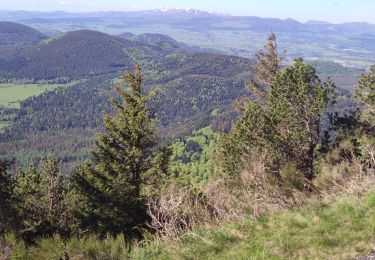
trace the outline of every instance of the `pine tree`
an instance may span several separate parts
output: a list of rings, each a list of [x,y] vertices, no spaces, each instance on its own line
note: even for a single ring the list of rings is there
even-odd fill
[[[270,143],[277,152],[278,157],[276,161],[290,161],[296,164],[296,168],[305,177],[309,180],[312,180],[314,176],[314,169],[315,149],[320,141],[321,135],[321,117],[332,97],[334,92],[334,85],[330,82],[322,84],[315,71],[311,66],[304,64],[302,59],[297,59],[292,67],[286,69],[277,75],[271,85],[269,93],[269,101],[270,107],[268,116],[272,126],[272,138]]]
[[[49,155],[42,163],[41,171],[40,188],[42,192],[43,206],[45,214],[45,218],[49,221],[51,227],[55,232],[60,233],[64,230],[65,224],[65,187],[64,178],[58,167],[57,162],[55,158]]]
[[[45,214],[42,205],[42,193],[40,187],[40,174],[31,164],[27,171],[20,171],[16,178],[15,188],[15,192],[17,199],[17,214],[18,212],[17,234],[28,242],[32,242],[35,237],[41,234],[42,230],[45,228],[44,221]]]
[[[107,130],[106,134],[99,134],[96,139],[96,149],[93,153],[92,162],[86,162],[75,175],[76,191],[81,197],[81,209],[78,215],[82,220],[82,228],[104,235],[108,233],[115,234],[124,233],[128,236],[140,235],[140,229],[144,228],[147,218],[145,198],[151,195],[166,176],[169,154],[169,149],[165,148],[160,150],[156,150],[158,142],[156,131],[157,121],[155,117],[156,108],[149,108],[149,104],[153,99],[156,93],[144,94],[140,67],[138,65],[134,73],[128,72],[123,74],[123,79],[127,86],[118,86],[116,89],[120,99],[112,99],[112,104],[115,112],[113,116],[104,114],[104,123]]]
[[[220,158],[224,171],[236,175],[242,168],[247,157],[253,157],[257,153],[267,152],[266,168],[268,172],[282,182],[295,183],[301,183],[299,179],[311,181],[314,176],[315,149],[321,140],[321,115],[325,110],[328,103],[333,101],[335,87],[331,82],[321,83],[312,67],[303,63],[302,59],[296,59],[294,65],[276,74],[269,87],[266,98],[267,102],[265,106],[254,101],[249,102],[243,115],[235,124],[229,134],[223,137],[221,153],[224,154]]]
[[[242,157],[243,153],[251,147],[256,147],[261,145],[264,141],[265,128],[269,126],[267,117],[269,100],[269,89],[272,82],[281,69],[281,64],[284,58],[285,51],[280,55],[277,43],[277,38],[275,33],[271,33],[264,48],[255,53],[256,59],[251,67],[253,76],[251,81],[245,86],[251,97],[242,97],[236,103],[236,107],[240,115],[231,130],[229,135],[222,139],[219,151],[219,163],[225,172],[230,173],[234,173],[241,170],[244,162]]]

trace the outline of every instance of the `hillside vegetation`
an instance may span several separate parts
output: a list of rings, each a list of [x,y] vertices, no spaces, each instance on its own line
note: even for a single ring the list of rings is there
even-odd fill
[[[18,246],[14,255],[20,259],[38,259],[42,257],[46,259],[59,258],[66,252],[72,259],[95,259],[99,256],[114,259],[124,259],[128,258],[139,259],[276,259],[350,259],[370,253],[373,249],[373,245],[375,229],[373,218],[375,201],[375,192],[369,191],[359,197],[341,194],[348,197],[339,199],[334,202],[325,203],[310,201],[306,206],[296,209],[283,211],[276,214],[266,214],[256,219],[246,220],[213,228],[197,230],[186,234],[178,240],[170,240],[155,242],[134,248],[133,253],[127,253],[122,238],[111,238],[106,241],[102,241],[95,237],[90,237],[80,241],[73,239],[66,242],[66,246],[62,247],[61,238],[57,237],[38,241],[36,246],[26,249],[23,244]],[[14,243],[13,237],[7,237],[7,244]]]
[[[255,61],[230,56],[187,52],[182,49],[143,44],[89,31],[66,33],[36,46],[57,44],[73,34],[84,41],[71,43],[76,46],[84,42],[103,50],[100,57],[113,57],[105,49],[86,39],[94,35],[127,56],[134,64],[122,73],[109,73],[107,60],[99,66],[105,75],[87,78],[67,88],[62,88],[22,101],[19,109],[2,107],[2,117],[13,122],[12,126],[4,128],[1,137],[1,152],[8,156],[0,158],[0,257],[7,259],[97,259],[158,258],[162,259],[207,258],[264,258],[268,259],[293,258],[352,257],[370,252],[374,238],[375,128],[375,64],[361,75],[353,93],[338,90],[331,78],[320,78],[317,70],[299,57],[286,67],[284,53],[279,51],[276,34],[270,34],[264,47],[255,53]],[[63,70],[61,75],[53,74],[47,82],[70,81],[69,70]],[[22,50],[22,55],[36,48]],[[6,82],[14,82],[13,78],[4,78]],[[83,76],[87,67],[81,64]],[[25,76],[24,81],[36,79]],[[31,162],[26,168],[25,159]],[[284,21],[297,26],[293,21]]]

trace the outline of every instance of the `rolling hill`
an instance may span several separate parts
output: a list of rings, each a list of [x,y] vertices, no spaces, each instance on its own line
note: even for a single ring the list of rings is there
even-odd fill
[[[10,22],[0,22],[0,45],[15,45],[24,44],[37,43],[46,38],[46,36],[40,32],[30,27],[18,23]]]
[[[101,114],[109,111],[108,98],[113,95],[114,81],[123,69],[131,69],[136,62],[142,65],[146,89],[151,89],[157,86],[161,89],[158,97],[160,126],[160,131],[165,139],[172,140],[177,136],[188,134],[193,129],[199,129],[215,121],[222,114],[232,110],[232,101],[245,92],[243,79],[249,76],[251,61],[244,58],[214,54],[187,52],[180,48],[156,43],[161,39],[172,40],[165,36],[151,37],[152,43],[128,40],[94,31],[82,30],[57,35],[24,49],[6,60],[0,61],[0,75],[8,80],[16,80],[25,79],[35,81],[67,82],[81,78],[79,82],[68,88],[58,89],[21,102],[20,109],[15,112],[13,125],[5,129],[0,136],[0,154],[15,156],[21,161],[25,162],[39,158],[49,152],[57,153],[67,162],[83,158],[92,143],[94,133],[102,128]],[[64,151],[76,151],[76,155],[66,155]],[[210,114],[215,110],[219,111],[216,116]],[[60,141],[65,140],[66,148]]]
[[[0,62],[0,76],[14,78],[25,78],[37,80],[47,80],[57,78],[78,78],[116,72],[120,69],[132,67],[132,57],[123,49],[135,47],[135,43],[102,33],[88,30],[83,30],[64,33],[54,36],[29,47],[24,49],[16,55]]]
[[[125,39],[141,42],[146,44],[157,45],[162,47],[171,48],[180,48],[183,44],[179,42],[168,36],[160,34],[153,34],[147,33],[139,35],[136,35],[128,32],[127,34],[126,32],[119,35],[118,36]]]
[[[23,48],[31,45],[36,44],[47,37],[40,32],[30,27],[18,23],[10,22],[0,22],[0,61],[9,57],[13,55]]]
[[[153,33],[145,33],[138,35],[128,32],[124,32],[126,33],[119,34],[118,37],[129,40],[136,41],[141,43],[146,44],[157,46],[169,49],[182,49],[186,51],[193,52],[199,52],[210,51],[211,53],[215,53],[215,50],[205,50],[195,46],[191,46],[187,44],[177,41],[171,37],[168,36],[163,34]]]

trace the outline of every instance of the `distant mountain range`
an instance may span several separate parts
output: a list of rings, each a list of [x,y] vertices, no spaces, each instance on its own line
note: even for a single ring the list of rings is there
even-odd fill
[[[321,21],[310,21],[302,23],[292,19],[283,19],[236,16],[210,13],[198,10],[168,9],[133,12],[110,12],[76,13],[54,12],[49,13],[17,11],[0,11],[1,20],[14,21],[29,25],[49,35],[53,35],[66,31],[87,29],[100,31],[114,35],[119,35],[125,32],[129,32],[137,35],[145,33],[168,35],[180,42],[202,48],[214,49],[218,52],[237,56],[252,57],[255,51],[261,47],[265,41],[268,34],[272,31],[278,35],[280,47],[288,51],[289,60],[301,56],[307,59],[317,59],[334,61],[345,65],[367,69],[370,64],[375,63],[375,25],[366,23],[352,22],[354,23],[333,24]]]

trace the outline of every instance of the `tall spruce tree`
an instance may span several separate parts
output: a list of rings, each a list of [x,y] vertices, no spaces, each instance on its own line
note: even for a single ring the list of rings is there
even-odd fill
[[[156,131],[157,121],[155,117],[156,109],[149,106],[155,95],[155,91],[145,95],[142,82],[141,69],[137,66],[135,72],[127,72],[123,74],[123,79],[127,86],[118,86],[116,89],[120,99],[112,99],[112,104],[115,112],[113,116],[104,114],[104,122],[107,132],[103,134],[99,134],[96,139],[96,149],[93,153],[91,162],[86,162],[74,176],[75,184],[75,191],[80,198],[80,210],[77,214],[82,221],[81,228],[104,235],[108,233],[114,234],[123,233],[129,236],[140,236],[147,220],[146,203],[145,199],[157,189],[167,174],[169,153],[169,148],[157,149],[158,141]]]

